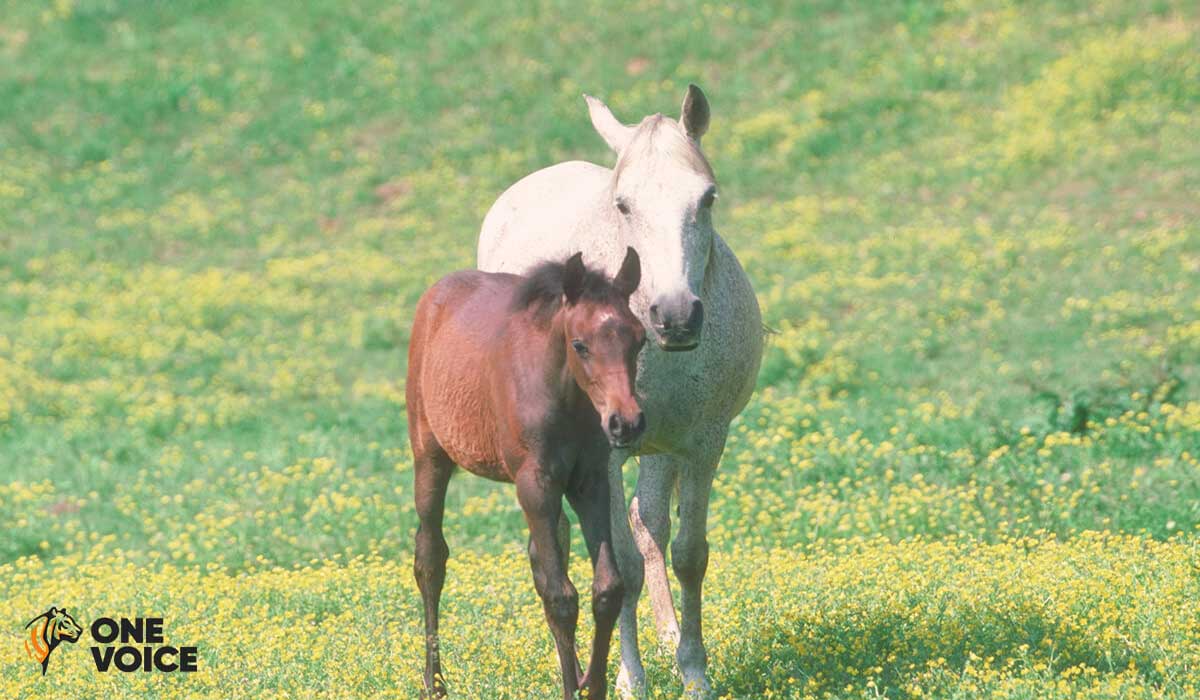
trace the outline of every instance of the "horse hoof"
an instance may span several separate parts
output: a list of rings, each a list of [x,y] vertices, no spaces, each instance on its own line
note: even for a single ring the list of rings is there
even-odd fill
[[[616,681],[616,689],[618,694],[622,700],[647,700],[648,697],[645,680],[644,671],[635,678],[623,664],[620,668]]]
[[[702,674],[700,676],[684,681],[684,687],[683,700],[707,700],[712,697],[712,689],[707,679]]]
[[[658,637],[661,647],[672,656],[676,655],[680,642],[680,631],[678,626],[671,625],[658,630]]]

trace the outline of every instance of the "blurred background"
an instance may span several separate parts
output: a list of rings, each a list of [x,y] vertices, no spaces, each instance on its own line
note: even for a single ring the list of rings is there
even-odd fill
[[[516,178],[562,159],[614,160],[588,122],[581,92],[600,96],[627,123],[657,111],[676,117],[688,81],[706,90],[714,117],[703,145],[722,187],[714,221],[753,279],[771,334],[755,398],[735,425],[712,500],[708,625],[714,682],[726,696],[1042,697],[1041,692],[1194,697],[1200,671],[1196,530],[1200,522],[1200,8],[1189,2],[959,0],[861,3],[304,2],[57,0],[0,4],[0,522],[0,611],[14,636],[0,660],[0,688],[15,698],[45,689],[20,650],[16,627],[51,603],[45,591],[93,613],[160,611],[203,650],[203,673],[165,685],[89,673],[83,650],[68,650],[89,696],[414,697],[419,610],[409,571],[414,520],[402,389],[414,300],[438,276],[474,264],[474,244],[486,208]],[[450,488],[446,662],[468,697],[533,697],[554,685],[552,653],[523,560],[524,522],[509,490],[463,477]],[[233,652],[245,639],[213,622],[243,616],[273,630],[254,642],[279,655],[262,666]],[[656,692],[678,693],[665,652],[648,660]],[[381,644],[348,622],[367,610],[388,624]]]

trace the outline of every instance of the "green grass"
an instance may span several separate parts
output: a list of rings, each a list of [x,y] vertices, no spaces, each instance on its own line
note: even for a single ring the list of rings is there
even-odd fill
[[[601,96],[627,122],[657,110],[674,116],[689,80],[706,89],[714,114],[705,145],[723,191],[715,223],[747,267],[772,330],[755,399],[735,424],[715,490],[709,534],[720,569],[744,571],[760,556],[811,573],[808,556],[836,559],[841,547],[935,547],[962,541],[978,547],[1085,545],[1090,531],[1129,535],[1187,560],[1200,525],[1200,119],[1199,12],[1188,2],[831,2],[577,7],[577,3],[308,3],[304,9],[258,2],[6,2],[0,20],[0,511],[0,571],[12,574],[35,559],[86,608],[137,603],[68,584],[75,565],[118,576],[125,561],[159,577],[262,576],[315,562],[337,568],[362,555],[407,567],[414,524],[403,406],[405,355],[413,303],[441,274],[471,265],[480,220],[504,187],[532,170],[566,158],[613,161],[587,120],[581,92]],[[1153,627],[1102,669],[1118,641],[1058,663],[1034,638],[993,638],[982,625],[955,636],[966,646],[940,666],[933,652],[882,636],[854,675],[837,655],[777,654],[760,614],[733,594],[735,582],[710,583],[717,688],[736,697],[834,695],[970,697],[968,651],[1015,663],[985,688],[1017,698],[1053,678],[1088,696],[1108,692],[1066,669],[1082,663],[1113,684],[1187,698],[1200,652],[1180,629]],[[520,558],[525,526],[508,489],[463,476],[453,482],[447,527],[454,556]],[[538,652],[487,691],[507,698],[554,683],[527,573],[519,564],[502,581],[532,618],[512,635]],[[0,577],[0,607],[13,632],[53,596],[18,577]],[[0,679],[21,695],[43,689],[14,640],[0,659]],[[403,666],[368,677],[363,692],[412,695],[414,650],[402,650]],[[269,691],[303,696],[334,661],[324,660],[296,672],[273,666]],[[495,615],[449,592],[450,617],[486,626]],[[205,692],[231,694],[229,659],[215,662]],[[666,662],[654,662],[651,681],[665,695],[679,691]],[[409,597],[391,619],[407,635],[418,622]],[[284,607],[301,615],[329,605],[328,591]],[[1154,564],[1131,557],[1113,565],[1130,575]],[[448,667],[496,675],[459,655]],[[766,658],[762,668],[732,664],[738,653]],[[1184,566],[1159,573],[1184,586]],[[412,596],[406,581],[386,595]]]

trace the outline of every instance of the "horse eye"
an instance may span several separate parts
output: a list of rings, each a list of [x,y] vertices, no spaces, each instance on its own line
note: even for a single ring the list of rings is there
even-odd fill
[[[630,208],[627,202],[624,198],[617,198],[615,201],[615,205],[619,212],[624,215],[628,215],[630,212]]]
[[[587,356],[588,352],[588,348],[582,341],[578,340],[572,341],[572,345],[577,354],[582,358]]]
[[[700,200],[699,205],[700,208],[705,209],[710,208],[715,202],[717,195],[715,188],[709,188],[704,194]]]

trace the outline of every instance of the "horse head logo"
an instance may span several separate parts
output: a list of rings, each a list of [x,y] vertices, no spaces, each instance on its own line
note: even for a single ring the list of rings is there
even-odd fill
[[[31,631],[25,641],[25,648],[30,657],[41,664],[43,676],[45,674],[50,655],[63,641],[76,643],[82,634],[82,629],[65,608],[57,608],[52,606],[45,612],[31,620],[25,627]]]

